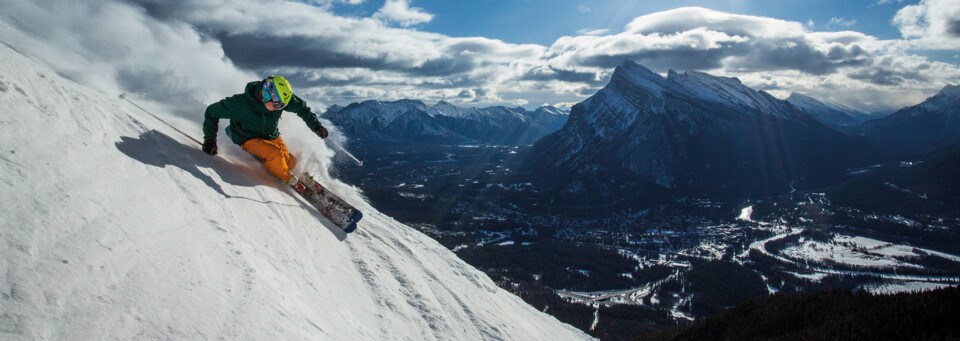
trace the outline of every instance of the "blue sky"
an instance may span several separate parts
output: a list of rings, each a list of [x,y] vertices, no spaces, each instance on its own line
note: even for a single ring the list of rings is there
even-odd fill
[[[794,92],[866,111],[891,110],[915,104],[949,84],[960,84],[960,0],[762,1],[498,0],[456,1],[432,0],[41,0],[0,0],[0,34],[10,46],[36,54],[65,73],[112,90],[138,93],[159,103],[178,98],[176,109],[190,115],[205,104],[236,92],[245,81],[279,73],[291,80],[296,92],[317,107],[371,100],[419,99],[430,104],[442,100],[462,106],[520,105],[531,109],[544,104],[568,108],[592,95],[605,85],[616,66],[628,59],[659,73],[694,71],[739,78],[747,86],[784,98]],[[185,84],[184,79],[204,79]]]
[[[914,62],[900,65],[904,70],[861,70],[851,73],[847,78],[870,81],[875,85],[886,85],[887,89],[853,86],[844,95],[837,95],[837,88],[843,88],[836,79],[818,94],[817,84],[827,81],[820,73],[818,79],[808,78],[805,86],[783,87],[769,84],[785,83],[735,72],[730,68],[700,68],[698,63],[679,63],[672,65],[653,64],[651,68],[662,73],[667,68],[681,70],[690,69],[740,77],[750,85],[783,96],[795,91],[809,94],[827,101],[858,107],[865,111],[894,109],[920,100],[943,85],[956,82],[955,72],[949,74],[954,78],[940,79],[919,87],[889,87],[894,83],[903,84],[909,80],[930,79],[919,75],[908,75],[910,69],[924,69],[928,66],[916,62],[916,58],[957,66],[960,61],[956,43],[942,49],[932,40],[916,44],[924,48],[888,47],[905,44],[894,42],[905,40],[902,23],[895,22],[895,18],[902,9],[913,6],[927,8],[960,7],[960,1],[950,0],[927,1],[923,3],[919,0],[857,0],[835,1],[825,0],[779,1],[738,0],[716,1],[692,0],[667,1],[598,0],[592,1],[570,0],[488,0],[472,1],[406,0],[400,2],[410,10],[430,17],[419,22],[400,24],[405,29],[438,33],[450,37],[481,37],[513,44],[533,44],[550,48],[562,37],[574,37],[586,35],[616,35],[624,32],[626,27],[640,17],[684,7],[697,7],[723,13],[776,20],[801,24],[803,33],[854,32],[875,41],[883,41],[886,47],[874,47],[870,56],[888,55],[885,65],[898,64],[890,60],[890,49],[900,49],[896,53],[912,57]],[[332,12],[342,16],[359,18],[376,17],[386,3],[398,1],[347,1],[327,4]],[[590,93],[598,84],[591,84],[585,89],[581,89],[580,96]],[[923,23],[928,17],[919,17],[918,22]],[[812,70],[796,67],[808,73]],[[781,65],[786,71],[791,66]],[[561,96],[556,96],[558,102],[562,102]],[[904,75],[900,78],[887,75]]]
[[[432,21],[416,26],[422,30],[441,33],[456,37],[480,36],[515,43],[532,43],[548,45],[563,35],[576,35],[579,30],[600,29],[619,30],[635,18],[647,14],[683,7],[702,7],[724,12],[769,17],[814,24],[814,28],[824,30],[856,30],[884,39],[894,39],[900,36],[899,31],[891,24],[891,20],[899,9],[906,5],[915,4],[919,1],[888,2],[879,5],[877,0],[864,1],[860,0],[815,0],[755,1],[743,0],[717,1],[647,1],[625,0],[489,0],[469,1],[413,0],[409,4],[434,15]],[[367,1],[359,5],[339,4],[334,7],[334,11],[343,15],[370,16],[383,6],[384,1]]]

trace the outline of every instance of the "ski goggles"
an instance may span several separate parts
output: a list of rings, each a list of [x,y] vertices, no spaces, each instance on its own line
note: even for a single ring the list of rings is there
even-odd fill
[[[272,102],[273,106],[278,110],[286,106],[281,99],[276,89],[276,88],[271,80],[267,80],[263,82],[262,91],[262,96],[264,103],[268,102]]]

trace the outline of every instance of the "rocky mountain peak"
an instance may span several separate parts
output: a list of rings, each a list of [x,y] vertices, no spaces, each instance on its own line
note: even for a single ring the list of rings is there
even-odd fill
[[[658,96],[660,96],[665,88],[669,86],[664,78],[645,67],[633,61],[627,60],[619,65],[614,71],[609,86],[620,89],[634,87],[645,89]]]
[[[861,148],[862,142],[817,122],[794,106],[765,92],[751,89],[735,77],[723,77],[692,71],[681,73],[670,70],[665,78],[634,62],[628,60],[616,68],[608,85],[596,94],[573,107],[569,121],[558,133],[549,135],[535,144],[527,153],[526,160],[535,169],[557,175],[559,185],[588,181],[617,178],[617,186],[598,184],[593,190],[616,192],[626,181],[637,184],[641,182],[663,189],[733,196],[779,193],[789,188],[790,183],[799,178],[822,181],[842,172],[848,164],[856,164],[871,154]],[[782,146],[785,150],[767,146]]]
[[[934,97],[947,98],[956,99],[960,99],[960,85],[947,85],[937,93]]]
[[[550,105],[545,105],[536,109],[534,113],[538,114],[561,115],[568,115],[568,113],[554,106]]]

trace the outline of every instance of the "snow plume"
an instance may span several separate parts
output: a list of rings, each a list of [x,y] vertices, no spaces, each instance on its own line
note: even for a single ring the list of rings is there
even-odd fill
[[[182,22],[164,22],[150,17],[138,6],[102,0],[78,1],[56,0],[39,3],[19,0],[0,0],[0,36],[13,47],[39,57],[54,67],[61,74],[109,94],[117,95],[122,92],[137,93],[156,103],[166,103],[165,109],[197,121],[207,103],[241,91],[245,83],[258,78],[255,74],[237,69],[224,55],[219,43],[206,38],[189,24]]]
[[[357,190],[334,180],[323,184],[366,213],[357,231],[348,236],[268,174],[259,163],[237,148],[223,148],[216,158],[201,153],[193,142],[110,94],[71,82],[37,60],[14,51],[5,41],[0,47],[0,146],[0,260],[0,340],[178,339],[285,340],[500,340],[550,340],[589,339],[588,335],[532,308],[432,239],[379,213],[363,201]],[[75,73],[72,78],[85,79],[97,76]]]
[[[200,125],[207,105],[223,98],[243,91],[246,83],[268,76],[267,72],[252,72],[239,69],[225,56],[220,42],[210,38],[190,24],[182,21],[164,21],[156,18],[175,13],[148,6],[144,8],[134,5],[102,0],[80,1],[53,0],[40,4],[32,2],[0,0],[0,4],[4,9],[0,15],[0,34],[8,45],[35,56],[54,67],[58,73],[103,92],[112,98],[125,91],[131,100],[144,107],[152,113],[170,121],[196,139],[202,139]],[[281,121],[281,131],[292,153],[304,162],[299,169],[309,168],[324,176],[333,152],[327,148],[296,118]],[[224,120],[220,125],[221,146],[231,144],[223,135]],[[322,103],[308,101],[317,111],[322,112]],[[334,138],[343,138],[333,131]],[[295,91],[299,89],[294,82]]]

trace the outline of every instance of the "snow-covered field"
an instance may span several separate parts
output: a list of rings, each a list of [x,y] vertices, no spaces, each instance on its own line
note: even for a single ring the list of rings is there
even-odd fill
[[[0,339],[247,339],[264,340],[375,339],[460,340],[495,339],[538,340],[585,339],[590,336],[530,307],[428,237],[375,211],[355,189],[327,177],[327,185],[366,213],[356,233],[347,236],[332,225],[322,224],[321,215],[269,176],[262,166],[221,136],[221,156],[211,157],[201,153],[197,144],[116,98],[65,79],[47,66],[0,43],[0,251]],[[325,176],[332,153],[292,115],[280,123],[285,139],[304,167]],[[166,117],[186,133],[201,135],[196,122]]]
[[[832,242],[823,242],[801,238],[798,245],[784,249],[781,254],[792,259],[818,262],[829,261],[842,265],[876,269],[899,268],[914,268],[919,269],[920,267],[883,254],[868,252],[862,249],[857,248],[856,244],[838,243],[836,239]],[[897,252],[905,246],[884,248],[891,252]],[[851,237],[845,240],[853,240]]]
[[[922,269],[921,265],[914,264],[909,261],[930,255],[956,262],[960,261],[960,257],[940,252],[903,245],[888,243],[869,238],[857,236],[835,235],[832,241],[825,242],[801,238],[799,244],[785,249],[780,254],[796,260],[804,260],[820,262],[829,261],[841,265],[863,268],[882,269]]]
[[[799,244],[788,247],[776,254],[768,252],[766,244],[803,233],[803,229],[794,232],[775,235],[769,238],[751,243],[749,250],[758,252],[787,266],[803,269],[804,273],[788,272],[797,277],[818,281],[826,275],[865,275],[874,276],[885,280],[893,285],[886,285],[884,292],[894,292],[898,288],[908,292],[917,287],[915,283],[934,283],[938,287],[955,284],[960,279],[956,276],[942,276],[914,275],[897,273],[897,270],[906,268],[917,269],[922,267],[904,260],[910,258],[917,258],[923,255],[933,255],[948,260],[957,261],[957,256],[935,251],[882,242],[870,238],[835,235],[832,241],[826,242],[810,240],[800,237]],[[833,268],[838,265],[844,267],[853,267],[858,270]],[[816,264],[827,260],[834,265]],[[749,257],[749,251],[743,253],[738,257]]]
[[[955,283],[936,283],[917,281],[895,281],[889,283],[868,285],[863,287],[864,290],[874,294],[889,294],[909,292],[920,292],[934,290],[948,287],[952,287],[956,285]]]
[[[742,209],[737,219],[737,220],[744,221],[752,221],[751,217],[753,212],[753,206],[749,206]]]

